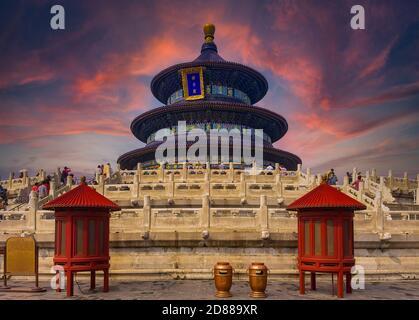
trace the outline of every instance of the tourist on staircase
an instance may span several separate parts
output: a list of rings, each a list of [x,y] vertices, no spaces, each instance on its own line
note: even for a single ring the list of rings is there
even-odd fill
[[[43,181],[42,181],[38,188],[38,193],[39,199],[43,199],[44,198],[48,195],[48,190],[47,185],[46,187],[47,181],[45,180]]]
[[[348,183],[351,184],[352,184],[353,180],[352,182],[353,178],[352,180],[352,174],[351,174],[348,172],[346,172],[346,176],[348,177]]]
[[[0,185],[0,194],[1,206],[3,209],[7,209],[6,208],[8,204],[8,201],[7,190],[8,189],[4,188]]]
[[[357,180],[356,181],[352,183],[352,187],[353,187],[357,190],[359,190],[359,186],[362,181],[362,176],[360,174],[357,176]]]
[[[39,186],[39,182],[37,182],[32,186],[31,191],[33,191],[37,193],[38,193]]]
[[[103,173],[105,177],[105,179],[107,179],[111,177],[111,167],[109,162],[103,166]]]
[[[71,171],[71,169],[66,166],[65,166],[61,174],[61,182],[62,184],[66,184],[67,178],[69,174]]]
[[[335,173],[333,168],[329,171],[328,175],[328,179],[327,181],[329,185],[336,185],[336,184],[338,180],[338,179]]]

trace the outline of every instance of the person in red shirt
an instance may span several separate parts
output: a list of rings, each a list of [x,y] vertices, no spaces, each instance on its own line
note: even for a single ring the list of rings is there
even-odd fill
[[[361,175],[358,175],[357,179],[356,181],[352,183],[352,186],[357,190],[359,190],[359,186],[362,181],[362,179]]]
[[[39,184],[38,182],[33,185],[31,190],[35,192],[38,192]]]

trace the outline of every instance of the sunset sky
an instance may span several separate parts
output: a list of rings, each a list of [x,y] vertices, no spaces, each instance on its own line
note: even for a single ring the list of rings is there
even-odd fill
[[[115,163],[118,156],[143,145],[131,133],[129,127],[132,120],[141,113],[161,105],[150,93],[150,81],[155,74],[169,65],[192,60],[198,56],[203,39],[202,25],[210,21],[216,25],[215,42],[222,58],[243,63],[263,73],[269,82],[268,95],[256,105],[278,112],[288,120],[289,131],[275,146],[301,156],[303,167],[310,167],[316,172],[334,167],[340,175],[355,166],[363,170],[374,168],[384,175],[390,167],[398,176],[407,170],[411,176],[419,173],[419,1],[364,1],[358,0],[336,1],[136,1],[31,1],[1,0],[0,5],[0,174],[3,180],[11,170],[44,168],[50,171],[67,164],[77,173],[92,173],[99,162]],[[62,4],[66,11],[66,30],[55,31],[50,28],[50,7],[55,4]],[[351,30],[350,25],[350,7],[356,4],[364,5],[366,12],[366,30]]]

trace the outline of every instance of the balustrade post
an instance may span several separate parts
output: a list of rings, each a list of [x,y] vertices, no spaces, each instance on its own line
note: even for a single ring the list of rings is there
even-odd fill
[[[172,199],[174,198],[175,187],[174,178],[174,174],[172,171],[169,176],[168,189],[168,197]]]
[[[297,164],[297,172],[300,173],[301,171],[302,165],[301,164]]]
[[[265,239],[269,238],[268,217],[267,195],[266,197],[266,195],[262,195],[261,194],[260,199],[259,218],[261,230],[261,236],[264,240]]]
[[[56,171],[54,175],[54,178],[57,186],[60,185],[61,181],[61,173],[62,175],[60,168],[61,167],[57,167]]]
[[[139,183],[141,183],[142,173],[142,165],[139,161],[137,164],[136,174],[138,175],[138,179]]]
[[[46,173],[44,169],[41,169],[40,172],[40,180],[43,181],[46,179]]]
[[[56,198],[56,182],[53,180],[51,180],[50,183],[49,192],[49,194],[53,200],[54,199]]]
[[[355,166],[352,171],[352,180],[354,183],[357,179],[357,169]]]
[[[11,190],[13,186],[14,173],[11,172],[9,175],[8,184],[8,190]]]
[[[210,195],[210,171],[207,169],[204,176],[204,193]]]
[[[232,162],[229,162],[229,182],[234,182],[234,166]]]
[[[311,180],[311,168],[307,168],[306,171],[306,183],[309,184],[310,184]]]
[[[140,189],[139,176],[140,175],[136,174],[133,177],[133,184],[132,195],[131,195],[133,199],[138,200],[139,198]]]
[[[379,181],[379,187],[380,191],[384,191],[383,190],[385,186],[385,181],[383,176],[380,176]]]
[[[357,199],[360,201],[362,201],[362,197],[364,190],[364,182],[362,181],[360,181],[359,184],[358,194]]]
[[[182,182],[186,182],[187,180],[187,162],[185,162],[187,161],[183,162],[182,167]]]
[[[349,183],[349,178],[346,174],[343,178],[343,188],[345,193],[349,192],[348,191]]]
[[[407,191],[409,187],[408,173],[406,172],[404,172],[403,181],[403,186]]]
[[[240,197],[241,199],[245,199],[246,197],[246,188],[245,173],[242,171],[240,174]]]
[[[34,191],[31,191],[29,199],[29,209],[27,212],[27,221],[26,223],[28,228],[32,230],[36,231],[36,217],[39,206],[39,204],[38,193]]]
[[[151,224],[151,200],[149,195],[145,195],[144,198],[143,210],[144,218],[144,230],[143,230],[145,234],[148,234],[150,230]]]
[[[67,178],[66,185],[71,188],[73,184],[73,177],[70,175],[68,175]]]
[[[368,191],[370,188],[370,174],[369,170],[367,170],[365,176],[366,174],[365,181],[365,187]],[[374,181],[373,178],[372,180]]]
[[[390,190],[392,190],[393,186],[393,174],[391,168],[388,172],[388,182]]]
[[[275,178],[275,182],[277,191],[277,195],[278,197],[282,197],[283,195],[283,189],[282,182],[282,178],[280,174],[277,174]]]
[[[257,183],[257,172],[256,161],[254,160],[253,159],[251,172],[252,178],[252,182]]]
[[[416,190],[416,202],[415,202],[418,206],[419,204],[419,185]]]
[[[376,194],[374,202],[375,202],[375,211],[376,217],[375,221],[376,225],[376,230],[379,234],[380,235],[384,234],[384,226],[385,220],[384,213],[382,209],[382,193],[381,191],[377,191]]]
[[[419,189],[419,175],[418,173],[416,178],[417,186]]]
[[[200,221],[201,228],[205,229],[204,230],[204,231],[208,231],[208,229],[210,226],[210,201],[209,196],[210,195],[206,194],[202,196],[202,207]]]
[[[317,174],[316,184],[319,185],[322,183],[322,176],[319,172],[319,174]]]
[[[99,180],[99,187],[98,192],[103,195],[105,195],[105,188],[104,175],[100,175]]]
[[[164,164],[160,164],[159,168],[158,169],[158,173],[159,181],[164,182],[164,172],[165,172],[164,168]]]
[[[374,168],[373,167],[371,175],[373,179],[374,182],[376,182],[377,172],[376,174],[376,169]]]
[[[28,170],[24,169],[21,171],[23,174],[22,182],[25,187],[29,187],[30,185],[30,180],[28,176]]]

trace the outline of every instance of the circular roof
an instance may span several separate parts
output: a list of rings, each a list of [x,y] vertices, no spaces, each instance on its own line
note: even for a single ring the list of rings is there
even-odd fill
[[[211,122],[216,123],[224,123],[239,124],[256,129],[263,129],[274,142],[284,136],[288,129],[288,124],[284,117],[267,109],[240,103],[236,103],[217,101],[196,100],[157,108],[151,110],[140,115],[131,122],[131,130],[135,136],[141,141],[146,142],[149,136],[160,129],[166,128],[177,125],[178,121],[186,121],[187,124]]]
[[[120,164],[121,169],[126,169],[130,170],[135,168],[138,162],[144,162],[148,161],[155,160],[155,156],[156,148],[163,142],[154,142],[142,148],[136,149],[128,152],[122,155],[118,158],[117,163]],[[264,146],[263,150],[264,154],[264,160],[271,162],[280,163],[285,166],[289,170],[297,170],[297,165],[302,163],[301,159],[296,155],[286,151],[282,150],[269,146]]]
[[[211,83],[217,83],[238,89],[246,93],[253,105],[264,97],[268,89],[268,83],[265,77],[260,73],[249,67],[239,63],[226,61],[219,55],[217,47],[213,41],[215,29],[213,25],[204,25],[205,41],[201,49],[201,54],[193,61],[174,65],[163,70],[154,77],[151,83],[151,90],[154,96],[161,102],[166,104],[170,95],[182,88],[182,81],[180,73],[180,69],[195,67],[204,67],[204,81],[206,84]]]

